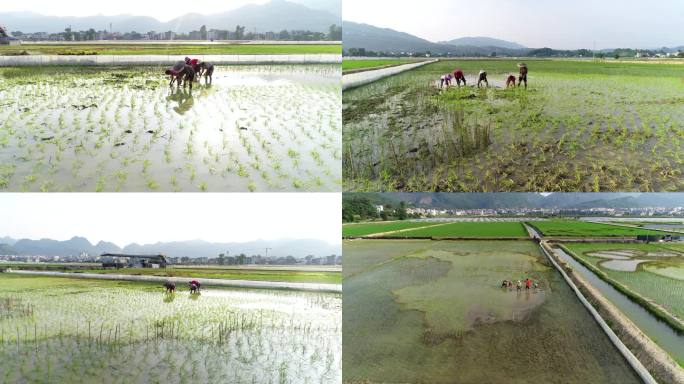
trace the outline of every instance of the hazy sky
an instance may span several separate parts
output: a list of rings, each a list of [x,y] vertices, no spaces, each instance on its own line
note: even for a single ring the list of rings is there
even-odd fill
[[[42,238],[65,240],[75,236],[84,236],[94,243],[102,240],[111,241],[122,247],[132,242],[143,243],[200,239],[218,242],[287,239],[320,239],[333,244],[341,244],[341,194],[321,193],[299,193],[283,194],[273,193],[251,194],[129,194],[125,193],[107,194],[82,194],[76,193],[56,194],[2,193],[0,199],[0,236],[37,239]]]
[[[99,14],[108,15],[128,14],[153,17],[161,21],[168,21],[176,17],[189,13],[210,14],[223,12],[235,9],[248,4],[262,4],[267,3],[271,0],[192,0],[188,1],[180,0],[127,0],[105,1],[63,0],[58,1],[52,0],[30,0],[26,1],[4,1],[0,12],[29,11],[52,16],[90,16]],[[318,3],[329,3],[333,0],[288,0],[297,3],[302,3],[316,7]]]
[[[343,0],[343,19],[399,30],[433,41],[443,41],[465,36],[487,36],[516,42],[529,47],[537,48],[546,46],[559,49],[593,48],[594,41],[597,49],[621,47],[641,48],[684,45],[684,0],[658,0],[654,1],[632,0],[424,0],[417,2],[382,0]]]

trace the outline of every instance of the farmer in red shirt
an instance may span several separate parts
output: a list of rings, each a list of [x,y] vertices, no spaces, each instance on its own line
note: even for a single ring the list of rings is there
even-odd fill
[[[511,86],[515,87],[516,82],[516,78],[513,74],[509,74],[506,81],[506,88],[507,88]]]
[[[199,73],[201,69],[199,64],[199,60],[197,59],[190,59],[189,57],[185,57],[185,64],[191,66],[195,72],[195,73]]]
[[[193,280],[189,282],[190,290],[191,293],[199,293],[200,289],[200,282],[197,280]]]
[[[532,282],[528,277],[525,281],[525,289],[528,290],[529,290],[532,284]]]
[[[458,86],[460,87],[462,81],[464,86],[466,85],[466,80],[463,71],[460,69],[456,69],[453,74]]]

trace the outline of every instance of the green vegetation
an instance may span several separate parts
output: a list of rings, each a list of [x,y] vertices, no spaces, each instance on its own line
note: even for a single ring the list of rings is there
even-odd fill
[[[380,67],[399,65],[414,62],[410,60],[392,59],[386,60],[343,60],[342,65],[342,71],[352,71],[364,69],[372,69]]]
[[[169,382],[266,382],[281,383],[298,381],[311,382],[333,382],[341,380],[341,295],[295,292],[204,289],[201,295],[189,295],[185,288],[174,294],[166,294],[159,285],[61,278],[15,276],[0,273],[0,382],[105,382],[116,383]]]
[[[561,376],[568,382],[614,382],[637,383],[638,379],[554,269],[549,267],[534,241],[441,241],[355,240],[344,242],[345,270],[343,313],[344,381],[351,383],[388,382],[421,383],[484,383],[517,382],[531,378],[540,382],[555,382]],[[542,284],[542,291],[519,293],[499,288],[503,279],[522,279],[529,276]],[[347,266],[354,270],[348,275]]]
[[[545,191],[668,191],[683,190],[684,155],[681,150],[684,143],[684,112],[681,107],[683,100],[682,65],[549,60],[529,60],[529,89],[501,89],[506,73],[517,73],[516,61],[508,60],[444,60],[344,92],[343,98],[343,173],[345,190],[366,191]],[[470,85],[474,84],[479,69],[486,69],[493,88],[481,89],[470,87],[441,90],[435,85],[439,78],[458,67],[464,71]]]
[[[635,237],[638,235],[664,235],[669,232],[638,228],[632,228],[613,225],[570,220],[549,220],[545,221],[528,222],[527,224],[537,229],[543,236],[558,237]]]
[[[342,49],[340,45],[332,44],[317,45],[301,44],[290,45],[233,44],[107,44],[65,44],[28,44],[17,46],[0,46],[0,55],[16,55],[26,53],[32,55],[82,55],[86,54],[105,55],[264,55],[287,54],[341,54]]]
[[[328,283],[341,284],[342,280],[341,272],[310,271],[278,270],[268,270],[256,268],[250,269],[187,268],[174,268],[160,269],[138,268],[126,268],[122,269],[97,269],[84,271],[88,273],[115,274],[138,275],[163,276],[173,276],[220,279],[250,280],[261,281],[288,282],[317,283]]]
[[[435,225],[435,223],[429,222],[403,221],[394,221],[390,222],[367,223],[345,224],[343,226],[343,237],[361,237],[370,235],[415,228]]]
[[[684,275],[684,253],[673,253],[672,248],[667,245],[655,244],[591,244],[563,244],[563,248],[576,259],[603,279],[630,298],[644,307],[660,319],[668,323],[674,329],[684,333],[682,323],[684,319],[684,278],[677,278]],[[606,258],[600,257],[602,251],[633,252],[633,256],[628,256],[628,260],[635,260],[646,261],[637,265],[635,271],[623,271],[605,267]],[[664,308],[671,314],[679,318],[679,321],[673,321],[672,317],[661,310],[658,306]]]
[[[324,191],[339,190],[341,179],[339,138],[341,133],[339,65],[256,65],[252,66],[216,66],[212,85],[195,84],[192,90],[167,86],[169,79],[159,67],[118,67],[64,66],[0,68],[0,92],[1,96],[0,121],[0,190],[53,192],[200,191]],[[288,155],[291,148],[297,148],[296,156]]]
[[[426,237],[441,238],[523,238],[530,237],[521,222],[455,222],[444,224],[431,223],[436,226],[425,228],[420,228],[404,232],[389,234],[386,237],[400,238],[405,237],[413,237],[422,238]]]

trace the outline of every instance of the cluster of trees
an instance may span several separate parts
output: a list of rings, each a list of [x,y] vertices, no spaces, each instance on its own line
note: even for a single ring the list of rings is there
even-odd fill
[[[343,222],[349,222],[371,220],[404,220],[408,218],[407,207],[406,203],[403,201],[398,204],[388,202],[383,205],[383,209],[379,211],[375,204],[369,198],[358,196],[348,197],[343,199],[342,210]]]
[[[139,33],[134,31],[121,34],[107,31],[97,31],[92,28],[85,31],[73,31],[69,26],[63,32],[49,35],[51,40],[78,41],[91,41],[103,39],[110,40],[140,40],[145,38],[149,39],[172,40],[207,40],[211,38],[219,40],[269,40],[300,41],[342,41],[342,27],[334,24],[329,27],[328,33],[305,30],[283,30],[279,32],[268,32],[264,33],[246,32],[246,26],[237,25],[234,30],[216,30],[208,31],[204,24],[198,31],[192,31],[188,33],[160,32],[151,31],[146,33]],[[32,35],[15,30],[14,36],[30,40]]]

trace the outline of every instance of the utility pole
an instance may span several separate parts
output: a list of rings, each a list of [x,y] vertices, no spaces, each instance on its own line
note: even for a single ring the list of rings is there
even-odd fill
[[[268,247],[266,248],[265,249],[265,258],[269,257],[268,256],[268,254],[269,250],[273,249]]]

